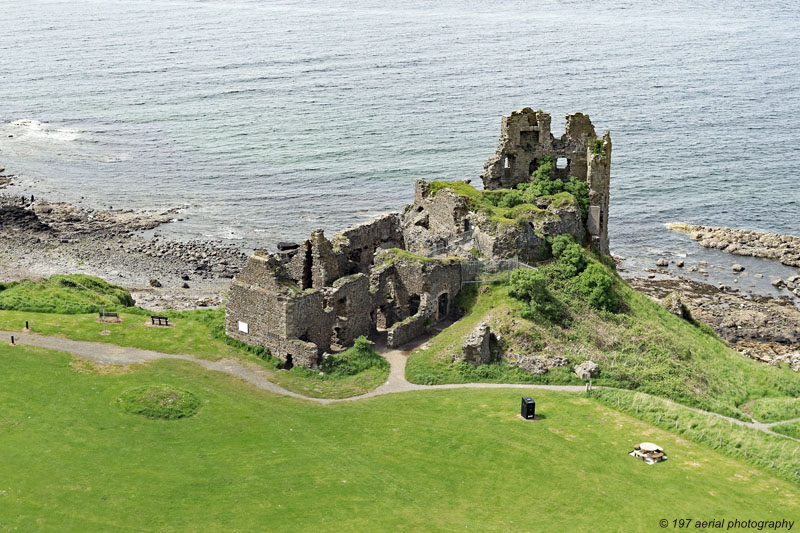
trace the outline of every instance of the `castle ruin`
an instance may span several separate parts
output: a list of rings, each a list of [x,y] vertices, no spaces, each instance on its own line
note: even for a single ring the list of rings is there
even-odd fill
[[[485,189],[508,189],[530,180],[530,176],[539,166],[545,157],[552,157],[556,164],[554,178],[566,180],[571,176],[588,181],[590,205],[586,227],[592,243],[601,253],[609,254],[609,245],[607,231],[610,179],[611,138],[608,130],[600,140],[588,116],[581,113],[567,114],[565,134],[557,139],[551,134],[551,114],[525,108],[502,118],[501,139],[495,156],[487,160],[482,177]]]
[[[571,175],[588,181],[590,209],[585,223],[578,205],[554,202],[552,198],[540,198],[519,223],[499,225],[472,205],[469,198],[448,187],[435,188],[423,180],[416,181],[414,201],[400,213],[391,213],[343,231],[328,240],[322,230],[315,230],[303,244],[279,243],[277,254],[258,249],[233,281],[226,310],[226,334],[251,345],[265,347],[288,366],[297,365],[320,368],[326,354],[346,349],[360,335],[384,337],[387,347],[398,347],[424,334],[436,323],[457,316],[453,300],[466,282],[473,281],[481,271],[481,262],[473,260],[476,255],[488,261],[511,260],[534,261],[548,251],[546,238],[566,233],[572,234],[578,242],[589,240],[601,253],[608,253],[607,218],[609,191],[611,139],[607,131],[600,144],[588,116],[579,113],[567,116],[567,131],[559,140],[550,134],[550,115],[527,108],[503,117],[501,137],[496,155],[486,163],[482,177],[485,189],[510,189],[527,181],[544,157],[566,160],[563,166],[557,164],[553,179],[567,180]]]

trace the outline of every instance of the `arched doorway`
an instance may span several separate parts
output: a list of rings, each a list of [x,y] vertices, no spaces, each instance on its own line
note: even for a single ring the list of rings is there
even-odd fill
[[[448,315],[449,307],[449,293],[442,293],[438,298],[438,319],[441,320],[445,319]]]

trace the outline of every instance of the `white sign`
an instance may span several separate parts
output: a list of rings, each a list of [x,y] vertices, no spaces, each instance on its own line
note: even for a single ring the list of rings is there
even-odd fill
[[[239,321],[238,323],[238,327],[239,331],[245,333],[245,334],[249,334],[249,328],[247,323],[245,322]]]

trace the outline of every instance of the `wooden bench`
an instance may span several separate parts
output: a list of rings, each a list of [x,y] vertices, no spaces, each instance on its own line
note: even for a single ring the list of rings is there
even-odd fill
[[[101,319],[105,317],[106,318],[110,318],[119,319],[119,314],[115,312],[107,312],[103,313],[99,313],[99,316]]]
[[[168,317],[164,316],[151,315],[151,324],[153,325],[164,326],[170,326]]]

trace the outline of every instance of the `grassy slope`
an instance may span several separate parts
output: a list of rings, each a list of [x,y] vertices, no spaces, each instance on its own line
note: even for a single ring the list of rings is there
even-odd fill
[[[420,383],[441,383],[479,381],[508,381],[554,383],[577,382],[566,369],[556,369],[546,376],[531,376],[509,368],[502,362],[475,369],[464,363],[453,363],[452,356],[459,351],[463,340],[478,323],[486,319],[518,346],[526,347],[525,353],[546,356],[555,354],[567,357],[573,365],[589,358],[600,364],[602,373],[596,383],[643,391],[691,405],[746,419],[747,415],[738,407],[750,400],[766,396],[795,396],[800,394],[800,376],[787,368],[779,369],[746,359],[729,348],[705,326],[691,324],[674,316],[615,277],[619,292],[630,311],[618,314],[594,311],[578,299],[558,295],[573,319],[568,327],[543,322],[534,322],[521,318],[522,303],[508,296],[505,284],[487,285],[486,293],[466,292],[459,298],[467,313],[465,318],[455,323],[421,349],[412,354],[407,365],[407,376],[410,381]]]
[[[755,420],[767,423],[796,418],[800,418],[800,398],[765,398],[754,401],[749,407]]]
[[[792,422],[794,423],[784,424],[772,427],[772,430],[778,433],[781,433],[795,438],[800,440],[800,422]]]
[[[0,527],[42,531],[131,530],[268,530],[273,531],[456,530],[657,530],[659,519],[678,517],[794,518],[800,501],[798,487],[585,398],[536,390],[537,409],[545,418],[532,424],[516,419],[521,390],[431,391],[384,396],[364,401],[323,406],[270,395],[234,379],[182,361],[160,361],[126,374],[88,375],[71,369],[68,356],[33,348],[0,346],[2,420],[0,424]],[[192,391],[203,403],[195,417],[174,421],[152,420],[124,412],[116,403],[120,393],[133,387],[160,383]],[[651,467],[626,455],[635,442],[653,440],[666,448],[670,461]]]
[[[26,280],[0,285],[0,309],[15,309],[29,311],[71,313],[89,313],[101,311],[103,303],[107,311],[118,311],[134,303],[128,290],[111,284],[99,278],[81,274],[55,275],[43,280]]]
[[[340,398],[361,394],[375,388],[384,382],[388,374],[387,369],[371,369],[353,376],[320,376],[318,372],[309,372],[299,368],[288,371],[277,369],[277,360],[271,358],[264,360],[249,352],[225,342],[222,332],[224,325],[224,310],[204,310],[200,311],[166,312],[175,326],[171,328],[155,328],[150,326],[149,316],[142,311],[119,313],[123,323],[106,325],[111,334],[106,336],[98,334],[103,328],[96,315],[36,313],[16,311],[0,311],[0,330],[20,331],[27,320],[33,332],[45,335],[62,336],[71,339],[134,347],[166,353],[185,354],[203,359],[218,360],[225,358],[238,358],[258,365],[266,371],[270,380],[290,390],[309,396],[329,398]]]

